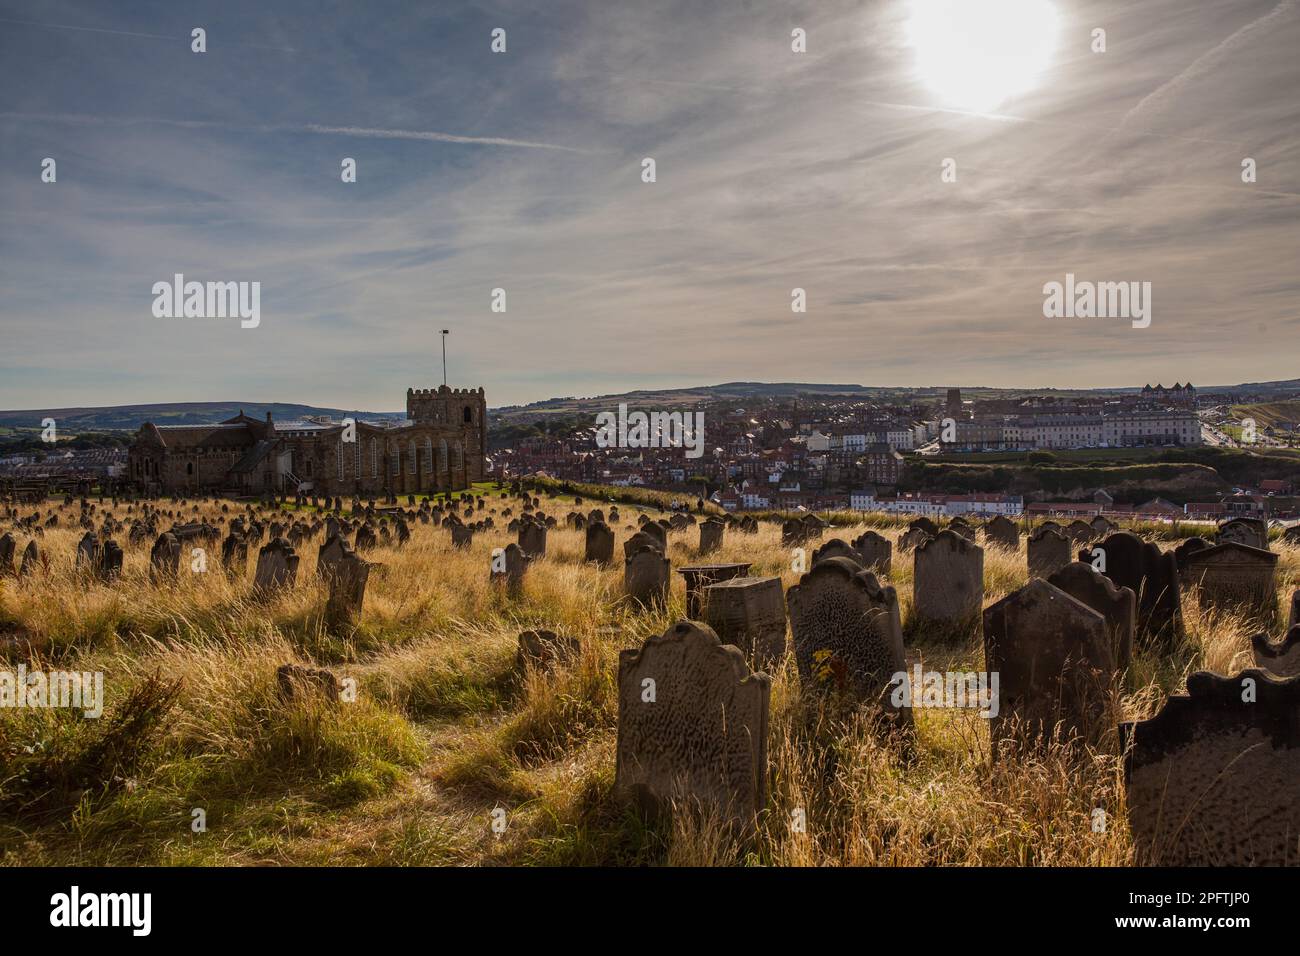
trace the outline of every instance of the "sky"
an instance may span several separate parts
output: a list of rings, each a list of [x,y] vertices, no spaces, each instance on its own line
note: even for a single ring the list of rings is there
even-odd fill
[[[0,409],[215,400],[281,401],[373,410],[402,409],[407,388],[441,384],[440,329],[447,329],[449,384],[485,388],[489,405],[746,380],[930,386],[1115,387],[1157,383],[1229,384],[1300,377],[1300,4],[1295,0],[966,0],[960,17],[919,0],[482,2],[0,2]],[[1077,280],[1151,282],[1151,325],[1136,329],[1127,318],[1045,318],[1044,284]],[[153,285],[179,272],[188,280],[260,282],[260,320],[155,317]],[[206,53],[191,51],[193,28],[206,30]],[[356,183],[342,182],[343,159],[356,160]],[[805,289],[807,311],[792,311],[792,289]],[[56,182],[41,181],[44,158],[56,160]],[[506,312],[491,311],[496,288],[505,289]],[[1244,159],[1254,159],[1256,182],[1242,182]],[[643,159],[655,160],[655,182],[643,182]],[[491,50],[495,29],[505,30],[505,53]]]

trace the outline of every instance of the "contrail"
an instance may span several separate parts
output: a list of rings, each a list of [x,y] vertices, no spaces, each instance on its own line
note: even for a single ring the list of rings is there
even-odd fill
[[[467,136],[434,131],[330,126],[319,124],[301,124],[242,125],[215,121],[174,119],[158,117],[117,117],[81,114],[47,114],[12,112],[0,112],[0,119],[16,119],[101,125],[159,125],[186,128],[275,133],[305,133],[383,139],[394,139],[549,150],[588,154],[590,150],[535,141],[498,137]]]
[[[1216,66],[1219,61],[1256,33],[1267,28],[1276,19],[1295,9],[1297,0],[1284,0],[1269,13],[1237,30],[1210,50],[1198,57],[1182,71],[1142,99],[1125,115],[1120,124],[1121,129],[1135,116],[1153,103],[1165,99],[1190,80]]]

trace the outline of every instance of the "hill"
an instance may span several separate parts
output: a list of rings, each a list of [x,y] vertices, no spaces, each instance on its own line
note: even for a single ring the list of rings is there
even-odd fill
[[[405,412],[370,412],[321,407],[292,403],[227,402],[166,403],[97,407],[74,407],[0,411],[0,432],[40,429],[43,418],[54,418],[61,432],[67,434],[86,431],[133,431],[146,421],[170,425],[191,425],[208,424],[234,417],[242,411],[251,417],[262,418],[269,411],[276,420],[291,420],[310,415],[326,415],[334,418],[351,417],[405,419]]]

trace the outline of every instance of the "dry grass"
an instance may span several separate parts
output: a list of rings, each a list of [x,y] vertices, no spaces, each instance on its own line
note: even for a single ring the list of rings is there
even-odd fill
[[[1118,760],[1061,746],[993,762],[985,722],[969,711],[918,710],[914,744],[881,739],[863,719],[804,696],[790,658],[773,671],[770,797],[757,836],[740,843],[715,821],[680,812],[669,822],[648,822],[613,800],[617,654],[684,615],[684,587],[676,573],[668,608],[637,613],[621,604],[621,564],[604,570],[581,563],[583,535],[560,527],[550,532],[547,557],[533,564],[518,598],[487,582],[491,550],[512,541],[498,512],[509,503],[492,496],[499,531],[476,534],[472,548],[455,551],[445,530],[413,522],[408,546],[376,550],[364,616],[352,635],[329,634],[322,622],[325,592],[315,579],[317,541],[304,544],[297,588],[258,602],[249,597],[251,575],[232,581],[216,567],[158,587],[149,580],[147,547],[128,548],[122,579],[108,586],[75,571],[73,510],[39,542],[51,565],[32,579],[0,582],[0,665],[104,671],[109,704],[101,722],[59,711],[0,709],[0,853],[7,864],[278,864],[1129,865],[1131,861]],[[1117,704],[1127,719],[1147,717],[1198,668],[1230,672],[1250,664],[1248,624],[1238,619],[1207,619],[1186,599],[1187,641],[1163,658],[1139,652]],[[275,667],[292,660],[356,680],[358,700],[341,706],[278,697]],[[754,573],[798,581],[777,525],[764,523],[756,536],[731,533],[710,561],[752,561]],[[585,648],[578,659],[548,671],[515,670],[515,637],[532,626],[579,636]],[[985,555],[986,606],[1026,583],[1025,556],[988,548]],[[929,669],[982,669],[982,646],[976,638],[965,644],[908,646]],[[1300,551],[1280,549],[1279,601],[1300,581]],[[893,577],[906,619],[911,606],[911,558],[896,554]],[[670,537],[673,567],[694,562],[697,530]],[[619,554],[639,509],[624,503],[617,534]],[[574,506],[568,498],[544,500],[544,510],[560,519]],[[900,523],[873,520],[872,526],[896,539]],[[1106,832],[1093,832],[1093,810],[1107,812]],[[493,833],[492,812],[506,811],[506,831]],[[197,807],[206,813],[206,832],[191,827]],[[832,532],[848,541],[866,524]],[[798,810],[807,822],[803,833],[790,825]]]

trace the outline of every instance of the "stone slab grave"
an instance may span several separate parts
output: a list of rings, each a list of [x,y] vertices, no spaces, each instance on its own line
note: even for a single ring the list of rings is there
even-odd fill
[[[913,618],[917,626],[944,630],[954,634],[962,628],[978,622],[984,600],[983,569],[983,549],[954,531],[946,530],[919,546],[915,551],[913,582]]]
[[[1171,696],[1153,719],[1120,724],[1130,828],[1139,866],[1300,866],[1300,679],[1280,680],[1254,668],[1230,677],[1197,671],[1187,679],[1188,694]]]
[[[1268,525],[1263,519],[1244,517],[1234,517],[1218,525],[1216,539],[1217,544],[1236,543],[1263,550],[1268,550]]]
[[[1196,587],[1201,608],[1240,612],[1271,628],[1277,619],[1276,571],[1280,555],[1276,553],[1231,541],[1186,554],[1179,564],[1180,579],[1183,584]]]
[[[703,619],[703,601],[705,588],[710,584],[746,576],[751,568],[751,563],[726,563],[724,564],[698,565],[679,568],[678,573],[682,574],[685,580],[687,617],[693,620]]]
[[[984,528],[986,545],[993,545],[1013,552],[1019,550],[1020,538],[1020,531],[1016,524],[1005,516],[998,515],[985,524]]]
[[[1029,537],[1027,548],[1027,563],[1030,578],[1046,578],[1072,561],[1073,554],[1069,537],[1057,527],[1039,526]]]
[[[1064,741],[1082,739],[1096,744],[1111,726],[1106,719],[1112,684],[1117,671],[1106,621],[1101,614],[1044,579],[1036,579],[984,611],[983,623],[986,669],[999,675],[998,713],[989,720],[995,756],[1000,742],[1014,741],[1032,744],[1057,735]]]
[[[703,604],[705,621],[724,643],[740,648],[753,668],[764,669],[779,663],[785,654],[787,622],[785,597],[779,577],[736,577],[706,585]]]
[[[620,651],[618,673],[619,710],[614,791],[619,798],[637,803],[645,812],[659,816],[685,804],[716,815],[741,832],[750,832],[766,802],[770,677],[750,670],[739,648],[723,644],[709,627],[682,620],[662,634],[649,637],[641,648]]]
[[[1072,562],[1046,579],[1052,584],[1100,614],[1106,621],[1117,668],[1122,670],[1128,667],[1132,658],[1132,649],[1136,634],[1136,596],[1131,589],[1117,586],[1108,578],[1082,562]]]
[[[585,544],[584,561],[602,565],[606,565],[612,562],[615,543],[615,536],[613,531],[603,520],[593,519],[585,526]]]
[[[291,587],[295,584],[299,561],[299,557],[291,545],[283,538],[274,538],[260,549],[254,577],[254,587],[258,590],[267,592],[284,587]]]
[[[860,556],[860,561],[866,569],[888,576],[891,571],[893,545],[889,539],[873,530],[868,530],[850,543]]]
[[[1138,604],[1138,640],[1168,645],[1181,640],[1183,635],[1180,583],[1176,558],[1172,552],[1162,552],[1155,544],[1144,541],[1130,532],[1116,532],[1079,555],[1079,561],[1092,564],[1094,552],[1100,550],[1105,566],[1099,569],[1118,586],[1127,587],[1134,591]]]
[[[1300,677],[1300,625],[1292,625],[1278,643],[1271,642],[1267,633],[1260,633],[1252,636],[1252,649],[1255,665],[1282,678]]]
[[[668,600],[671,567],[669,559],[665,557],[662,551],[647,546],[639,549],[625,559],[624,578],[625,592],[632,601],[645,607],[666,605]]]
[[[906,665],[898,599],[894,587],[882,586],[874,574],[846,558],[830,558],[814,565],[787,594],[792,637],[801,683],[808,689],[827,688],[875,705],[899,727],[911,726],[911,708],[896,708],[890,699],[894,674],[906,671]]]

